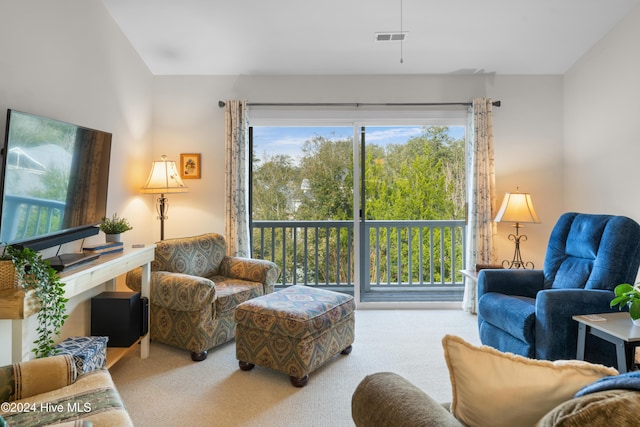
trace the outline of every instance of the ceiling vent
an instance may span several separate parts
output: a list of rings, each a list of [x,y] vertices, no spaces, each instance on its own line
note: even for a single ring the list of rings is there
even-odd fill
[[[379,32],[375,34],[375,42],[398,41],[403,41],[407,39],[408,32]]]

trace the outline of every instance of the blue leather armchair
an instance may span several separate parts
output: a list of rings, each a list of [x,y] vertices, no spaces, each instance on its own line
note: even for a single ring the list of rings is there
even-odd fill
[[[640,261],[640,226],[630,218],[620,216],[565,213],[560,217],[551,234],[546,252],[543,270],[481,270],[478,277],[478,322],[481,342],[502,351],[518,354],[526,357],[546,360],[575,359],[577,342],[577,322],[572,319],[573,315],[609,312],[618,310],[610,308],[610,301],[614,298],[613,290],[619,283],[635,283]],[[585,358],[592,362],[615,366],[615,350],[612,345],[592,336],[588,336]]]

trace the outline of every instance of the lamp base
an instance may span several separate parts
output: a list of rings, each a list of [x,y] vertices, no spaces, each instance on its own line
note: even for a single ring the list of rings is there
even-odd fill
[[[518,268],[527,269],[535,269],[533,262],[528,261],[526,262],[522,260],[520,249],[520,241],[527,241],[527,235],[518,235],[517,232],[518,228],[516,226],[516,234],[511,234],[507,237],[511,240],[515,242],[515,249],[513,258],[511,261],[507,260],[502,261],[502,265],[504,268],[515,269],[520,269]]]
[[[169,219],[167,215],[169,206],[167,198],[162,194],[157,200],[156,208],[158,213],[158,218],[160,221],[160,241],[164,240],[164,223],[165,219]]]

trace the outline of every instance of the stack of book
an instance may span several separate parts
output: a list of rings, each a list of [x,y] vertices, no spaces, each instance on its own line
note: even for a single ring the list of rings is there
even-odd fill
[[[123,242],[105,242],[107,243],[96,244],[98,245],[87,246],[83,247],[83,252],[88,255],[93,254],[98,254],[100,255],[123,251]]]
[[[480,270],[487,269],[502,269],[504,268],[503,265],[499,264],[476,264],[476,272],[479,272]]]

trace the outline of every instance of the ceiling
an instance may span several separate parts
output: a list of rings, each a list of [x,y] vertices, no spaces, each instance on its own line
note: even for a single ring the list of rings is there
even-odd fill
[[[312,2],[305,0],[101,0],[154,75],[341,75],[404,74],[563,74],[586,52],[638,4],[640,0],[325,0]],[[405,41],[375,42],[375,32],[398,32],[406,32]]]

